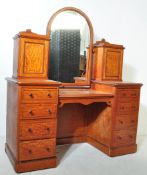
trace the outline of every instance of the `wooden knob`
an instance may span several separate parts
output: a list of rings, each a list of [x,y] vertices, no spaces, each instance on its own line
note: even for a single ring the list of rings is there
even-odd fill
[[[48,133],[50,130],[50,128],[47,128]]]
[[[50,115],[52,113],[50,109],[49,108],[48,112]]]
[[[138,95],[136,93],[132,93],[132,94],[130,95],[134,97]]]
[[[136,120],[131,120],[131,123],[134,123],[135,121]]]
[[[48,97],[51,97],[51,95],[52,94],[48,93]]]
[[[50,152],[50,148],[46,148],[47,151]]]
[[[132,109],[136,109],[136,106],[132,106]]]
[[[120,108],[124,110],[125,107],[123,106]]]
[[[123,138],[120,136],[116,137],[120,140]]]
[[[119,120],[120,123],[123,124],[123,121]]]
[[[32,98],[33,98],[33,94],[31,93],[28,95]]]
[[[33,111],[31,110],[30,109],[29,114],[33,115]]]
[[[128,135],[130,136],[128,137],[132,139],[134,137],[132,135]]]
[[[30,148],[28,151],[29,154],[32,154],[32,150]]]
[[[29,127],[28,132],[32,133],[34,131],[30,128]]]
[[[124,96],[126,96],[126,93],[121,94]]]

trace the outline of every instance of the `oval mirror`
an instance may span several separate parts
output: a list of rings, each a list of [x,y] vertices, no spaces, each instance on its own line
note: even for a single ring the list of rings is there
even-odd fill
[[[91,71],[90,68],[90,52],[88,51],[91,45],[92,26],[87,17],[84,13],[76,9],[72,8],[65,8],[55,13],[49,22],[47,30],[47,34],[49,35],[50,39],[49,63],[49,71],[48,75],[51,80],[59,81],[65,84],[79,84],[77,83],[87,84],[90,79],[88,80]]]

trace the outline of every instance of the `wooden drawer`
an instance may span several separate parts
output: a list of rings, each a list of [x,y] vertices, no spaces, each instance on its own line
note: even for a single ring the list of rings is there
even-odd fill
[[[127,130],[113,131],[113,146],[115,147],[128,145],[133,144],[135,144],[136,140],[136,130],[134,129],[130,130]]]
[[[133,100],[134,99],[138,99],[139,97],[139,90],[137,89],[128,89],[130,90],[126,89],[128,90],[124,89],[126,90],[122,89],[124,90],[119,90],[118,93],[118,97],[119,99],[117,100],[122,101],[128,101],[129,99]]]
[[[38,120],[32,120],[34,121],[30,120],[29,122],[29,120],[21,121],[20,126],[20,133],[19,131],[20,140],[28,140],[37,139],[48,138],[52,138],[56,137],[56,119],[51,119],[47,120],[39,121],[41,120],[36,121]]]
[[[139,111],[138,110],[138,103],[134,102],[119,102],[117,108],[118,113],[120,114],[131,113]]]
[[[37,102],[37,103],[42,102],[49,103],[47,102],[52,103],[56,103],[58,99],[58,93],[57,89],[45,88],[35,88],[23,87],[21,93],[21,97],[22,103],[32,103]]]
[[[19,143],[19,161],[23,161],[37,159],[47,158],[50,157],[54,157],[56,153],[56,140],[54,139],[44,139],[44,140],[28,141],[24,141]]]
[[[23,119],[32,119],[47,118],[54,118],[56,117],[57,105],[55,104],[22,104],[21,107],[20,114],[20,118]]]
[[[114,125],[115,130],[126,129],[128,129],[128,127],[132,127],[136,128],[137,126],[137,115],[135,114],[131,114],[133,115],[130,114],[128,115],[121,115],[117,117],[116,116],[115,127]]]

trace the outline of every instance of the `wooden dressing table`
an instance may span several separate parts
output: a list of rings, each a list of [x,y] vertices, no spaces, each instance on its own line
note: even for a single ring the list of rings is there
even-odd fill
[[[56,167],[56,145],[88,142],[110,156],[117,156],[136,152],[137,147],[136,143],[136,139],[138,116],[140,92],[141,83],[128,83],[122,81],[123,46],[108,43],[104,40],[97,42],[93,45],[93,31],[91,23],[87,16],[81,11],[75,8],[67,7],[56,12],[51,18],[47,27],[47,35],[40,35],[33,33],[29,30],[22,32],[15,36],[14,41],[14,59],[13,74],[12,78],[7,78],[7,119],[6,152],[13,165],[16,172],[23,172],[37,170],[47,168]],[[50,40],[51,30],[51,25],[57,16],[64,11],[66,12],[70,11],[78,13],[85,18],[90,30],[90,43],[87,49],[86,66],[80,65],[81,78],[73,75],[74,82],[60,82],[60,79],[55,81],[49,79],[50,75],[54,76],[51,66],[56,66],[58,62],[54,65],[54,59],[52,60],[51,50],[53,42]],[[62,80],[65,76],[64,72],[59,72],[63,74]],[[72,31],[74,35],[78,32]],[[58,74],[59,70],[56,70],[56,75]],[[83,54],[80,59],[84,58]],[[59,41],[63,40],[60,37]],[[84,62],[84,60],[79,62]]]

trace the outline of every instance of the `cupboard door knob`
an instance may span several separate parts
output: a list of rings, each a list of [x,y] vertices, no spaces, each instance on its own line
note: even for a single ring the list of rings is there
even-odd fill
[[[33,98],[33,94],[31,93],[28,95],[32,98]]]
[[[30,148],[28,151],[29,154],[32,154],[32,150]]]
[[[50,152],[50,148],[46,148],[47,151]]]
[[[131,120],[131,123],[134,123],[135,121],[136,120]]]
[[[29,133],[32,133],[33,131],[30,127],[28,130]]]

